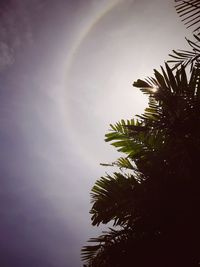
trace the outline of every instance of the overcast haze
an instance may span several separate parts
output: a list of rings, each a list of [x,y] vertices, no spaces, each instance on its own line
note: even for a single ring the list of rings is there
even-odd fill
[[[159,0],[146,1],[116,0],[12,0],[0,2],[0,150],[0,171],[1,175],[0,198],[0,265],[4,267],[72,267],[81,266],[80,257],[80,250],[89,238],[96,235],[98,230],[91,227],[89,212],[90,206],[90,190],[96,179],[105,173],[105,169],[99,166],[99,162],[110,162],[116,158],[117,154],[112,147],[104,143],[104,135],[110,124],[122,119],[129,119],[134,115],[142,112],[148,101],[137,89],[132,87],[133,80],[151,75],[154,68],[158,68],[168,58],[168,54],[172,49],[185,48],[185,31],[173,7],[173,1]]]

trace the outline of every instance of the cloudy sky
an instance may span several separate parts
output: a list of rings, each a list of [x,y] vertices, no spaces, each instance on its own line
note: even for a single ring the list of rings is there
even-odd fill
[[[137,89],[132,88],[133,81],[151,75],[154,68],[158,68],[168,58],[168,54],[172,49],[185,48],[184,38],[187,33],[175,12],[173,0],[24,0],[0,0],[0,166],[1,181],[0,188],[0,265],[6,267],[70,267],[81,266],[80,250],[89,238],[96,235],[99,230],[91,227],[89,214],[90,204],[90,190],[96,179],[105,173],[105,169],[99,166],[99,162],[110,162],[116,158],[117,154],[112,147],[104,143],[104,135],[109,127],[109,123],[113,123],[123,118],[128,119],[143,111],[148,101]]]

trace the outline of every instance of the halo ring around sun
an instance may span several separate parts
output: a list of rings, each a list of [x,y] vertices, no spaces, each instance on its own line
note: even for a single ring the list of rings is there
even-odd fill
[[[67,86],[71,66],[72,66],[77,53],[86,39],[90,34],[91,32],[101,20],[108,15],[115,8],[121,3],[123,3],[123,0],[113,0],[113,1],[107,4],[102,10],[98,12],[95,16],[82,30],[74,43],[72,48],[67,59],[66,70],[66,79],[65,83]],[[73,126],[71,121],[70,112],[70,111],[66,104],[66,117],[67,123],[66,121],[69,130],[68,133],[68,138],[74,143],[76,142],[74,142],[76,138],[74,137],[78,134],[73,130]],[[96,165],[96,161],[94,159],[94,155],[92,156],[88,150],[86,152],[84,148],[79,147],[79,154],[89,161],[91,164]],[[66,90],[66,100],[69,92],[66,88]]]

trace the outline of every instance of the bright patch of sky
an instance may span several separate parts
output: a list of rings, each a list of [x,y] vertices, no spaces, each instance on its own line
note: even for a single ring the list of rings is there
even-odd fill
[[[132,87],[133,81],[152,75],[154,69],[165,61],[172,49],[185,48],[185,30],[173,7],[173,1],[105,0],[78,0],[72,1],[54,0],[12,0],[0,5],[0,79],[1,83],[0,98],[0,146],[1,150],[0,161],[2,180],[0,192],[1,233],[0,248],[3,254],[0,261],[5,266],[14,267],[18,266],[67,267],[80,266],[80,249],[89,237],[96,235],[99,230],[91,228],[89,211],[90,207],[90,190],[96,179],[105,173],[105,169],[99,166],[99,162],[109,162],[115,159],[118,153],[102,140],[110,124],[122,119],[129,119],[136,114],[142,112],[148,102],[138,90]]]

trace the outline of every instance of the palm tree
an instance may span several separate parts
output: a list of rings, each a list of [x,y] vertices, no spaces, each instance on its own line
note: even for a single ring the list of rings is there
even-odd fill
[[[143,114],[134,119],[126,121],[123,120],[111,126],[110,132],[106,134],[106,141],[111,143],[120,152],[126,154],[115,162],[103,165],[115,167],[117,170],[113,174],[102,177],[95,183],[91,193],[92,207],[90,211],[93,225],[106,224],[111,221],[114,226],[100,236],[89,240],[92,244],[82,248],[82,257],[87,267],[155,266],[162,266],[166,267],[173,266],[199,266],[200,260],[200,250],[198,244],[200,233],[199,227],[200,223],[199,213],[200,189],[198,158],[200,151],[200,69],[198,60],[200,55],[200,48],[198,43],[187,40],[194,51],[174,51],[173,60],[176,66],[171,68],[166,64],[165,69],[161,67],[161,73],[154,69],[154,76],[143,80],[138,80],[133,85],[149,96],[149,105]],[[182,14],[185,8],[188,13],[190,4],[199,6],[199,1],[192,0],[190,1],[178,1],[177,12]],[[186,67],[191,65],[191,72],[187,76]],[[200,41],[198,35],[194,35],[196,41]],[[193,17],[193,13],[189,15]]]
[[[147,263],[156,266],[195,266],[199,263],[199,251],[195,244],[200,236],[198,212],[200,193],[198,174],[198,156],[200,152],[200,70],[197,66],[193,68],[189,81],[188,82],[184,66],[177,70],[175,76],[166,63],[166,72],[162,67],[162,74],[155,70],[155,77],[135,82],[134,86],[138,87],[145,93],[149,95],[149,106],[143,115],[136,120],[118,122],[111,126],[111,131],[106,136],[106,141],[110,141],[119,151],[128,154],[111,165],[118,167],[120,171],[102,178],[95,183],[91,195],[93,205],[91,211],[93,225],[105,224],[113,220],[113,226],[119,226],[119,230],[109,229],[111,231],[97,238],[89,240],[99,244],[97,245],[84,247],[82,251],[83,259],[88,261],[88,266],[128,266],[129,261],[136,266],[147,266]]]

